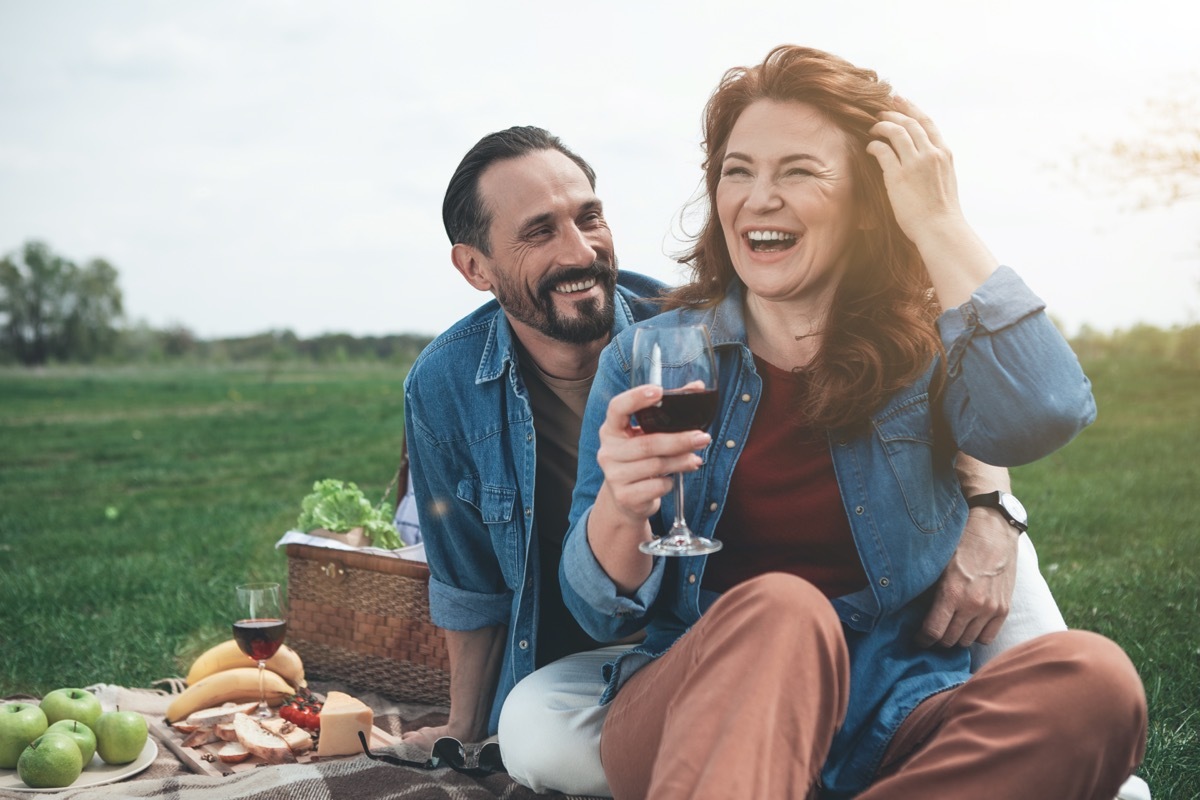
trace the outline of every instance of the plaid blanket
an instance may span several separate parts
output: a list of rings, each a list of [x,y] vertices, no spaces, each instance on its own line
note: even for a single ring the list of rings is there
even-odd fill
[[[364,800],[408,798],[415,800],[532,800],[565,795],[539,795],[500,773],[479,777],[465,775],[448,768],[433,770],[396,766],[360,757],[303,764],[264,766],[222,778],[193,774],[168,748],[160,744],[158,756],[147,770],[123,782],[39,795],[47,800],[115,800],[119,798],[168,798],[175,800],[330,800],[341,798]],[[375,710],[377,727],[392,733],[446,723],[446,708],[396,702],[376,694],[357,692],[351,687],[333,683],[313,682],[310,688],[322,694],[334,689],[353,693]],[[96,692],[105,708],[136,710],[148,716],[162,716],[171,696],[160,690],[144,690],[102,685],[89,688]],[[395,754],[407,760],[422,761],[429,755],[409,745],[397,745]],[[0,797],[27,800],[34,795],[0,791]]]

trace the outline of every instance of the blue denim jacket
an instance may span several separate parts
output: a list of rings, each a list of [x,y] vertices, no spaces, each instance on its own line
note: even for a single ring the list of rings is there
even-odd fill
[[[946,352],[947,383],[939,406],[932,405],[929,390],[933,366],[872,416],[864,431],[830,430],[829,444],[843,503],[869,583],[864,589],[831,601],[842,622],[851,658],[851,696],[846,721],[834,740],[821,777],[829,796],[850,796],[868,786],[896,728],[923,699],[965,681],[971,669],[968,649],[921,648],[913,643],[931,601],[926,591],[937,581],[956,547],[968,513],[952,463],[957,449],[997,466],[1014,466],[1038,459],[1067,443],[1096,416],[1090,385],[1071,350],[1043,312],[1043,304],[1010,269],[1003,266],[962,306],[946,311],[937,322]],[[656,560],[651,575],[633,597],[620,596],[589,548],[585,526],[604,476],[595,461],[599,428],[611,397],[628,388],[632,328],[612,341],[602,355],[585,416],[579,451],[579,473],[560,573],[566,603],[592,637],[610,641],[646,626],[648,635],[641,645],[605,667],[609,685],[601,702],[608,702],[633,671],[661,654],[696,621],[717,596],[701,587],[707,556]],[[712,537],[761,393],[761,381],[746,343],[741,293],[735,290],[714,309],[674,311],[651,324],[690,323],[707,325],[718,359],[720,409],[701,469],[685,478],[686,517],[694,531]],[[660,536],[675,516],[670,493],[650,523]]]
[[[538,549],[533,515],[536,466],[536,441],[531,406],[521,375],[514,333],[504,313],[494,299],[451,327],[423,350],[405,380],[405,420],[413,483],[430,571],[429,597],[432,622],[446,629],[468,631],[496,625],[508,626],[502,669],[489,721],[489,734],[495,734],[502,702],[515,684],[535,669],[539,588]],[[613,335],[659,311],[658,305],[646,299],[660,294],[663,284],[636,273],[620,272],[615,300]]]

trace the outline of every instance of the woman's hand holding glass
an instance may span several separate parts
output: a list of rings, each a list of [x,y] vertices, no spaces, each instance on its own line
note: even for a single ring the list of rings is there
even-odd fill
[[[696,555],[720,550],[720,543],[692,535],[685,521],[681,473],[696,471],[702,462],[695,451],[706,446],[711,439],[703,429],[710,423],[716,406],[716,367],[705,329],[700,327],[642,329],[636,333],[633,354],[632,389],[613,398],[601,431],[597,461],[606,476],[597,504],[604,503],[636,541],[640,551],[654,555]],[[675,522],[670,532],[659,540],[652,537],[648,519],[659,511],[662,497],[673,489],[676,493]],[[631,425],[630,416],[637,416],[641,427]]]

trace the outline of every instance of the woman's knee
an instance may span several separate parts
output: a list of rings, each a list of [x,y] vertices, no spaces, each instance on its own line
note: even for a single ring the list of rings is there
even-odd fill
[[[1122,648],[1114,642],[1098,634],[1085,631],[1069,631],[1056,635],[1064,641],[1064,646],[1077,653],[1087,666],[1085,673],[1086,691],[1090,696],[1106,698],[1109,705],[1125,719],[1138,722],[1144,728],[1147,715],[1144,687],[1135,666]]]
[[[1140,752],[1144,750],[1147,724],[1147,703],[1142,681],[1128,655],[1115,643],[1100,635],[1085,631],[1073,630],[1041,636],[1044,657],[1055,665],[1053,672],[1058,677],[1052,690],[1077,710],[1073,722],[1074,732],[1086,737],[1109,736],[1117,747],[1127,746]]]
[[[809,625],[818,630],[841,637],[841,624],[828,598],[810,582],[789,573],[772,572],[757,576],[733,587],[722,596],[718,604],[725,606],[728,613],[756,618],[768,630],[777,626],[794,631],[798,625]]]

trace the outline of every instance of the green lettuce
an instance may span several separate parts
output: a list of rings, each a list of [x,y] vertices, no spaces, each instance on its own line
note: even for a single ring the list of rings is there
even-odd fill
[[[397,549],[403,546],[400,540],[385,499],[377,507],[372,505],[355,483],[327,479],[313,483],[313,492],[301,500],[301,512],[295,527],[304,532],[320,529],[342,534],[354,528],[362,528],[375,547]]]

